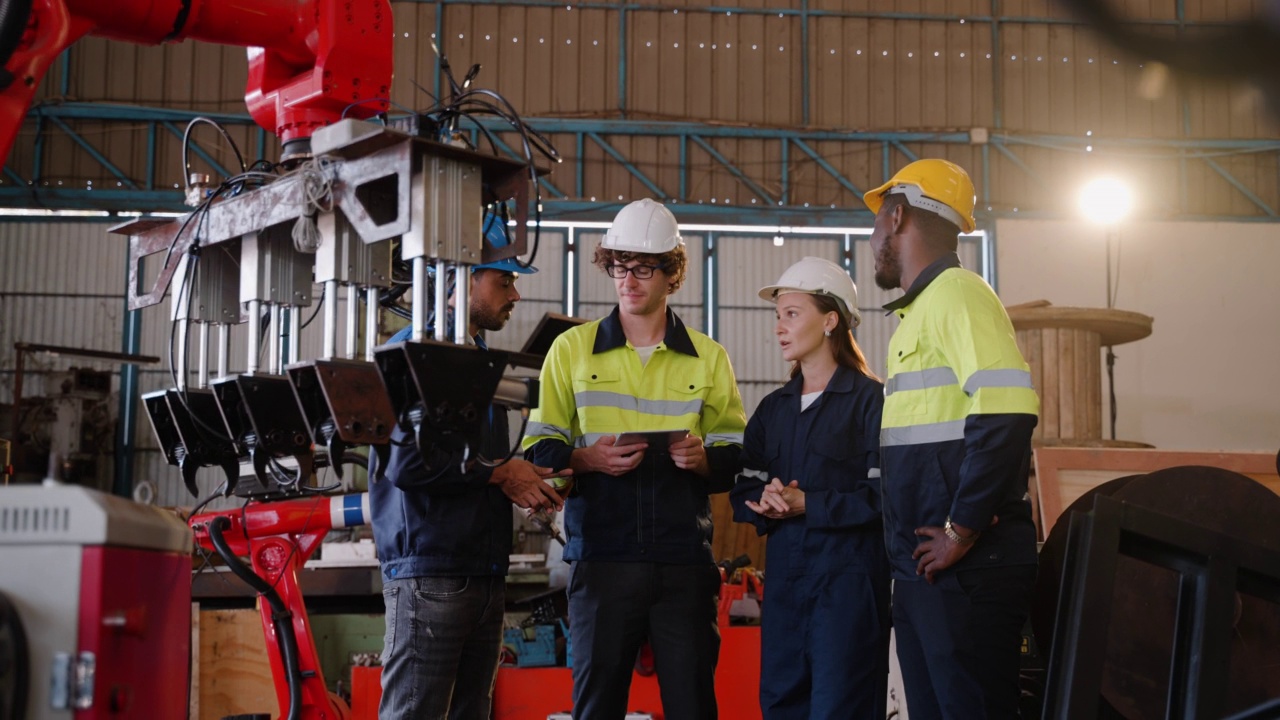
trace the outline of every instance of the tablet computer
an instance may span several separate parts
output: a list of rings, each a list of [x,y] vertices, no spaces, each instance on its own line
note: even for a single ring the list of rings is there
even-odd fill
[[[622,446],[642,443],[646,443],[651,447],[659,447],[664,448],[687,437],[690,432],[686,429],[672,430],[637,432],[627,432],[619,434],[614,442],[615,446]]]

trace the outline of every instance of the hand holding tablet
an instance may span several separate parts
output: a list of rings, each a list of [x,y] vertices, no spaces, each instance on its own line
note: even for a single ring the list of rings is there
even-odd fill
[[[627,432],[619,434],[614,443],[615,447],[644,443],[653,448],[664,448],[687,437],[690,432],[686,429],[672,430],[637,432]]]

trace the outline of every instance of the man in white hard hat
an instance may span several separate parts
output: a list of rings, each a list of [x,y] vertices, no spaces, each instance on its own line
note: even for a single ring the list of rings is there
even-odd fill
[[[576,483],[564,506],[568,541],[563,556],[573,564],[568,591],[573,664],[575,720],[619,720],[624,717],[633,665],[646,637],[652,645],[665,716],[685,720],[715,719],[714,676],[720,641],[717,625],[717,598],[721,581],[711,550],[712,524],[708,494],[729,491],[739,470],[745,415],[730,362],[723,346],[685,325],[668,306],[668,297],[679,289],[685,277],[686,255],[674,216],[660,203],[646,199],[621,209],[595,253],[593,263],[613,279],[619,303],[609,316],[564,332],[553,344],[542,368],[540,402],[531,417],[524,443],[528,460],[553,469],[573,468]]]
[[[947,161],[927,158],[907,165],[884,185],[867,193],[864,201],[876,215],[871,242],[878,286],[885,289],[901,288],[906,294],[883,307],[901,320],[889,344],[881,438],[881,463],[886,541],[894,583],[892,616],[911,720],[1018,717],[1020,637],[1036,575],[1035,531],[1026,494],[1032,432],[1037,422],[1039,402],[1002,303],[982,278],[962,268],[956,253],[959,233],[973,231],[974,187],[965,170]]]

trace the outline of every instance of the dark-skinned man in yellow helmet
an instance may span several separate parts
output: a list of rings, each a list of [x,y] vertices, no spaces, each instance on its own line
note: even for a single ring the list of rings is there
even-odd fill
[[[1036,571],[1035,531],[1026,494],[1032,432],[1040,409],[1027,364],[1016,346],[1014,331],[1000,300],[981,277],[961,267],[957,253],[959,233],[973,231],[974,188],[965,170],[945,160],[925,159],[907,165],[886,184],[867,193],[864,201],[876,215],[872,240],[877,284],[884,289],[902,288],[906,294],[884,307],[900,319],[889,346],[881,440],[881,462],[886,540],[894,581],[893,620],[911,720],[1018,718],[1020,633],[1027,617]]]

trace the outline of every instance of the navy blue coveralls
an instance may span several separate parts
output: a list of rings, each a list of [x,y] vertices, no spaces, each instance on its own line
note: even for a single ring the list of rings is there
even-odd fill
[[[879,437],[884,385],[841,365],[811,407],[801,412],[802,375],[765,397],[749,422],[744,437],[744,469],[731,492],[735,521],[753,523],[761,535],[767,534],[767,586],[763,610],[760,701],[765,720],[821,720],[833,718],[884,718],[886,703],[890,577],[882,530],[879,468]],[[785,484],[797,479],[805,495],[806,513],[783,520],[765,519],[744,505],[759,500],[765,483],[776,476]]]

